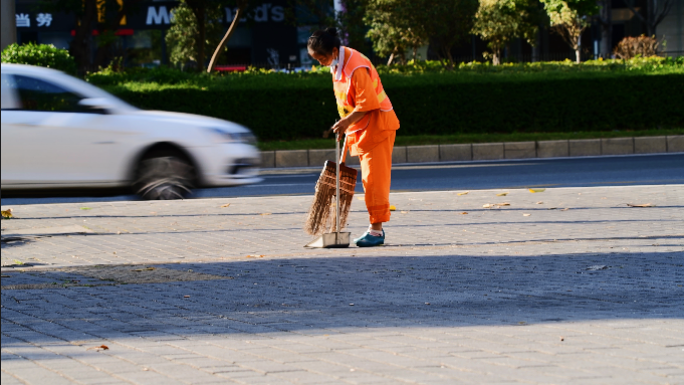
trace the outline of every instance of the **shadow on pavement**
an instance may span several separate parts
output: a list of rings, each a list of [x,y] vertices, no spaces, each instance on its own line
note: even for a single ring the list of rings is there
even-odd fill
[[[312,335],[331,335],[370,328],[418,328],[484,325],[507,325],[594,320],[684,318],[684,263],[681,252],[634,253],[621,251],[607,254],[537,256],[521,255],[483,257],[475,256],[337,257],[297,259],[247,259],[243,261],[212,263],[136,265],[108,267],[70,268],[66,271],[22,272],[3,272],[2,309],[3,347],[30,342],[97,340],[111,338],[148,338],[157,341],[191,338],[201,335],[247,339],[269,338],[270,333],[291,332]],[[104,270],[118,268],[117,278],[94,277],[94,269]],[[32,285],[40,290],[11,290],[7,285]],[[136,283],[137,273],[153,277],[144,284]],[[48,288],[50,282],[57,282],[60,288]]]

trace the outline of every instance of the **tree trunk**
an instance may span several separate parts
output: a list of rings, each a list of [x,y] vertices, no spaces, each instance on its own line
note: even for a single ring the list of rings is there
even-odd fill
[[[448,70],[452,70],[454,67],[454,61],[453,56],[451,52],[452,47],[453,46],[449,45],[445,47],[446,51],[446,55],[448,63],[447,68]]]
[[[245,2],[239,2],[237,11],[231,24],[229,28],[219,44],[216,48],[213,54],[207,69],[208,74],[212,72],[216,64],[216,61],[222,49],[229,40],[232,35],[235,31],[244,11],[247,5],[245,0]]]
[[[74,38],[70,44],[70,52],[78,64],[80,73],[88,70],[91,63],[90,52],[90,47],[92,36],[92,25],[97,15],[96,0],[85,0],[83,4],[84,8],[83,16],[78,22],[75,29],[75,34]]]
[[[205,63],[205,53],[206,31],[206,8],[203,3],[204,6],[198,7],[196,14],[198,28],[197,55],[197,69],[204,67]]]
[[[575,49],[576,60],[574,61],[578,64],[582,63],[581,62],[581,47],[579,47]]]
[[[611,0],[602,0],[601,5],[600,15],[601,31],[601,41],[600,54],[602,58],[607,59],[611,57],[612,53],[612,19]]]
[[[417,53],[418,47],[416,46],[413,47],[413,52],[412,57],[414,65],[415,64],[417,60]]]
[[[500,61],[501,49],[495,49],[493,53],[492,61],[492,65],[497,66],[501,64]]]
[[[387,63],[387,66],[390,66],[392,63],[394,59],[395,55],[394,51],[390,56]]]

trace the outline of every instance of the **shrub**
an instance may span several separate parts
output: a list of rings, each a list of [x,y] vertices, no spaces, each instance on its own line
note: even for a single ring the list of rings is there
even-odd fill
[[[611,60],[582,63],[540,63],[493,66],[489,64],[468,64],[457,70],[442,72],[438,66],[420,69],[405,67],[383,67],[383,83],[401,122],[400,135],[536,132],[563,132],[684,127],[684,113],[681,108],[684,103],[684,67],[681,59],[643,58],[629,61]],[[256,71],[224,75],[192,74],[161,68],[110,74],[98,73],[89,75],[88,80],[99,85],[134,105],[147,109],[168,110],[206,115],[238,122],[252,129],[264,141],[316,138],[338,118],[336,111],[329,70],[291,74]]]
[[[52,45],[39,44],[29,43],[21,45],[14,43],[5,48],[2,52],[1,59],[3,63],[8,63],[25,64],[52,68],[74,75],[78,69],[74,59],[67,50],[57,48]]]
[[[619,42],[614,50],[615,57],[622,59],[631,59],[638,56],[643,57],[649,57],[657,55],[659,48],[659,42],[653,37],[648,37],[644,35],[637,37],[625,37]]]

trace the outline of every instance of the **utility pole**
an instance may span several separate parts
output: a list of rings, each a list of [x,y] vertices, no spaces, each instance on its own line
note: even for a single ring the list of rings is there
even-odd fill
[[[17,42],[16,29],[15,4],[15,0],[1,0],[1,49],[3,50],[9,45]]]

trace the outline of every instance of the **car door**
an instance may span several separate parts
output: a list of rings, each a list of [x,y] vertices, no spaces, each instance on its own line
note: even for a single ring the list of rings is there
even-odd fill
[[[85,97],[49,81],[34,76],[14,74],[11,84],[19,100],[19,108],[2,111],[2,158],[3,186],[39,187],[56,186],[88,186],[97,187],[99,183],[105,185],[118,179],[114,174],[112,161],[116,158],[116,147],[121,143],[114,138],[116,129],[112,126],[110,117],[100,111],[81,106],[78,102]],[[4,175],[7,168],[8,175]]]

